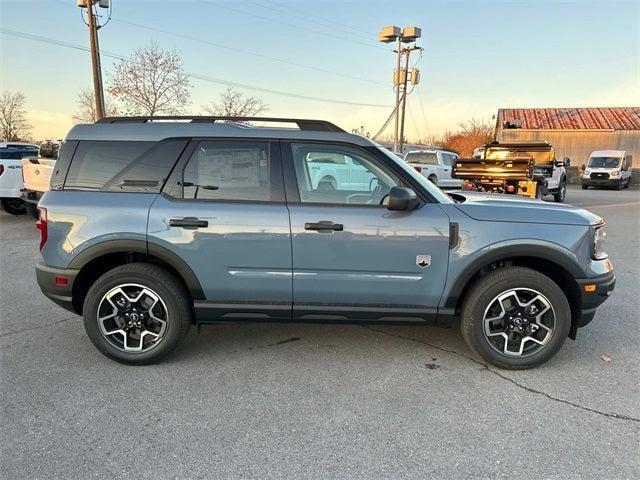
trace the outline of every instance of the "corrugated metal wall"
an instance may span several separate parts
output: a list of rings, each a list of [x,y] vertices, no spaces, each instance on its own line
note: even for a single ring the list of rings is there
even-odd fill
[[[640,169],[640,130],[541,130],[507,129],[498,128],[497,140],[501,142],[548,141],[555,149],[557,158],[570,157],[572,165],[579,167],[586,162],[591,152],[595,150],[611,149],[629,151],[633,156],[633,169]]]

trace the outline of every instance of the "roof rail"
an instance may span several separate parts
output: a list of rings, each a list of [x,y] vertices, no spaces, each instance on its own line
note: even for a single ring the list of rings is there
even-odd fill
[[[107,117],[97,120],[96,123],[148,123],[159,120],[162,121],[169,121],[173,120],[180,121],[188,121],[192,123],[214,123],[219,121],[226,122],[248,122],[252,121],[292,123],[296,124],[300,130],[339,132],[344,133],[345,131],[331,122],[320,120],[261,117],[231,116],[131,116],[129,117]]]

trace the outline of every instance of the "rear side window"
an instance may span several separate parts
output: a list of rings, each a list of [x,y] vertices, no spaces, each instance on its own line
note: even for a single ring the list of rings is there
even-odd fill
[[[272,176],[272,167],[268,142],[201,141],[198,145],[184,169],[182,183],[184,199],[214,200],[273,201],[271,180]]]
[[[169,139],[160,142],[96,141],[79,141],[65,180],[64,189],[99,191],[159,192],[177,159],[188,141],[181,139]]]
[[[74,153],[78,143],[77,141],[64,141],[59,148],[57,160],[50,180],[50,190],[61,190],[64,186],[65,178]]]
[[[412,164],[420,164],[437,165],[438,163],[437,152],[410,152],[405,156],[405,161]]]
[[[13,160],[18,160],[27,157],[38,157],[38,148],[21,148],[17,149],[13,148],[0,148],[0,159]]]

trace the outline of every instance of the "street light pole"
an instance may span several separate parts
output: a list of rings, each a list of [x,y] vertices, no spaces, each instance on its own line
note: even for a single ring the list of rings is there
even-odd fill
[[[398,148],[399,116],[398,114],[400,106],[400,87],[399,83],[401,63],[402,50],[401,39],[401,35],[397,37],[397,61],[396,74],[394,74],[394,84],[396,96],[395,97],[395,119],[394,138],[394,142],[393,151],[398,153]]]
[[[397,153],[401,153],[403,147],[404,129],[404,122],[409,71],[409,62],[410,52],[421,48],[414,45],[413,47],[403,47],[402,43],[412,43],[421,37],[421,29],[413,26],[402,28],[395,26],[386,26],[378,34],[379,41],[383,43],[390,43],[395,41],[397,44],[397,56],[396,69],[393,76],[393,83],[395,91],[395,111],[394,145],[393,151]],[[412,69],[412,84],[416,84],[419,77],[419,73],[416,69]],[[406,56],[405,67],[401,69],[401,62],[403,53]]]

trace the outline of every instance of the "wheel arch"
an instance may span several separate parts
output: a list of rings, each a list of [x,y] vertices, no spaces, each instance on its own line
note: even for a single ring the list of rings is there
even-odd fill
[[[458,277],[452,286],[443,304],[443,308],[458,313],[467,293],[475,281],[490,271],[511,266],[520,266],[530,268],[544,274],[557,284],[560,289],[564,292],[570,305],[572,322],[569,338],[575,338],[581,314],[582,298],[580,288],[575,278],[585,277],[585,272],[566,254],[557,249],[550,248],[546,249],[539,246],[524,245],[517,247],[504,247],[488,253],[476,259],[468,265]]]
[[[72,287],[73,307],[77,314],[82,314],[84,300],[88,291],[97,278],[115,267],[129,263],[143,262],[152,264],[162,267],[174,275],[184,286],[194,300],[205,300],[204,294],[200,283],[192,269],[177,255],[164,247],[139,240],[113,240],[94,245],[81,252],[69,263],[68,268],[79,270]]]

